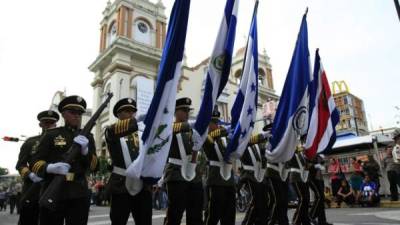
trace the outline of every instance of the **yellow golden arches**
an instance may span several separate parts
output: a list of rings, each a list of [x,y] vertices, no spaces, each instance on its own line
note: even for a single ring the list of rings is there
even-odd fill
[[[36,162],[33,167],[32,170],[33,172],[37,174],[42,166],[46,164],[46,162],[42,160],[41,160],[37,162]]]
[[[340,80],[342,81],[336,81],[332,82],[332,90],[333,94],[339,94],[337,93],[348,92],[346,93],[350,92],[349,89],[349,88],[347,84],[344,80]]]
[[[24,167],[20,169],[20,174],[22,178],[26,177],[30,172],[29,168],[25,167]]]

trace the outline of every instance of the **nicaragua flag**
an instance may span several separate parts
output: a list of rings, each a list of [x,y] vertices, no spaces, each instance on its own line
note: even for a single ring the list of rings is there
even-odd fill
[[[172,9],[168,28],[166,41],[161,60],[159,70],[157,77],[157,82],[156,89],[147,114],[144,121],[145,127],[142,136],[143,146],[141,146],[138,158],[132,163],[128,169],[133,178],[140,178],[149,183],[154,183],[162,176],[169,150],[172,138],[172,127],[175,109],[175,105],[178,81],[181,75],[181,68],[184,50],[190,4],[190,0],[176,0]]]
[[[222,92],[229,78],[236,31],[237,16],[239,0],[227,0],[225,7],[224,13],[217,38],[214,47],[210,60],[206,77],[204,93],[199,112],[194,126],[193,139],[194,145],[193,150],[200,150],[208,134],[208,126],[211,119],[213,110],[217,99]]]
[[[293,155],[296,147],[299,142],[301,136],[307,132],[308,124],[308,107],[309,101],[308,90],[307,88],[311,77],[309,59],[308,38],[308,34],[306,16],[307,12],[303,17],[295,49],[283,89],[273,125],[270,151],[266,151],[266,157],[273,162],[287,162]]]
[[[253,131],[256,117],[258,92],[258,55],[257,32],[257,13],[258,1],[256,1],[248,40],[247,44],[241,81],[238,93],[231,111],[232,120],[231,125],[233,132],[225,154],[225,160],[228,161],[232,158],[240,158],[246,148]]]
[[[337,111],[334,99],[331,93],[329,83],[324,69],[323,68],[319,54],[319,49],[316,50],[313,80],[310,84],[310,108],[311,114],[308,132],[305,147],[306,151],[305,152],[306,157],[310,159],[314,158],[317,153],[320,153],[332,147],[336,140],[336,134],[335,127],[339,121],[339,112]]]

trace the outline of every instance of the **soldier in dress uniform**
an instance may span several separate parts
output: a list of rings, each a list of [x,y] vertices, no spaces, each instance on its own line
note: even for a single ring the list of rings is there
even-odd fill
[[[126,225],[131,212],[134,219],[135,224],[148,225],[152,224],[152,198],[151,187],[147,185],[142,186],[141,181],[132,181],[137,183],[132,187],[129,183],[131,178],[126,178],[126,170],[130,164],[139,156],[139,144],[138,127],[135,115],[137,110],[135,101],[131,98],[124,98],[117,102],[113,109],[114,116],[118,118],[117,122],[106,128],[105,133],[105,137],[112,163],[113,169],[107,185],[107,189],[111,196],[110,218],[113,225]],[[135,190],[135,186],[138,186],[138,190]]]
[[[181,98],[176,100],[175,117],[175,121],[173,125],[173,137],[168,158],[168,163],[165,170],[164,179],[167,188],[168,202],[167,214],[164,223],[166,225],[180,225],[184,211],[186,210],[186,224],[191,225],[202,225],[203,223],[202,213],[203,201],[203,189],[201,177],[199,173],[194,171],[197,166],[193,150],[192,133],[192,129],[188,121],[191,108],[191,98]]]
[[[23,198],[20,205],[20,210],[19,225],[37,225],[39,221],[39,203],[38,205],[40,189],[40,184],[39,184],[42,179],[29,169],[29,165],[32,163],[32,159],[33,155],[37,152],[40,139],[44,134],[47,129],[54,128],[56,125],[56,123],[59,119],[59,115],[55,111],[49,110],[41,112],[36,116],[39,121],[39,125],[42,129],[42,133],[36,136],[28,138],[21,147],[16,168],[19,172],[23,180],[23,186],[21,195]]]
[[[235,225],[235,194],[234,177],[232,168],[232,164],[226,163],[223,158],[227,145],[227,130],[218,126],[220,115],[218,111],[214,110],[212,118],[209,127],[209,134],[203,146],[208,162],[208,175],[206,183],[207,183],[208,198],[208,205],[205,214],[205,225],[216,225],[219,221],[221,225]]]
[[[310,161],[309,172],[310,170],[309,179],[309,186],[313,192],[315,197],[314,203],[311,208],[310,212],[310,216],[314,223],[320,225],[333,225],[327,222],[326,219],[325,209],[324,205],[325,201],[324,192],[324,183],[322,173],[325,169],[323,165],[323,159],[322,155],[318,154],[315,158]],[[315,223],[315,219],[318,219],[318,223]]]
[[[56,204],[56,209],[52,211],[44,207],[40,207],[40,225],[63,225],[65,220],[66,225],[86,225],[88,220],[89,204],[88,198],[89,193],[86,175],[88,171],[97,167],[97,161],[94,140],[92,134],[87,137],[82,135],[78,135],[80,131],[82,116],[86,109],[86,102],[81,96],[70,96],[65,98],[59,103],[58,108],[63,117],[65,122],[64,126],[48,130],[41,139],[38,147],[38,151],[34,158],[31,170],[39,176],[43,178],[42,193],[48,186],[56,174],[65,176],[65,180],[62,186],[62,195],[60,201]],[[63,162],[65,154],[74,142],[81,146],[80,153],[74,162],[70,165]]]
[[[295,153],[289,162],[290,169],[289,178],[290,183],[292,184],[294,188],[298,198],[298,203],[292,220],[294,225],[311,225],[311,221],[308,212],[310,199],[309,188],[307,181],[308,181],[308,166],[302,152],[302,147],[298,147]]]
[[[270,217],[267,224],[269,225],[273,225],[277,224],[282,225],[289,225],[289,222],[287,214],[288,208],[288,183],[287,181],[288,171],[285,166],[285,163],[276,163],[268,162],[267,158],[267,164],[266,175],[268,183],[268,192],[269,200],[268,209],[270,209]],[[262,129],[267,132],[271,132],[272,127],[272,123],[269,123]]]
[[[242,222],[242,225],[248,225],[252,224],[259,225],[264,225],[267,223],[268,215],[268,205],[267,182],[265,176],[266,169],[265,146],[267,140],[267,136],[263,134],[258,134],[251,137],[249,141],[248,146],[241,158],[242,166],[242,170],[240,176],[241,182],[249,185],[251,193],[253,197],[244,219]]]

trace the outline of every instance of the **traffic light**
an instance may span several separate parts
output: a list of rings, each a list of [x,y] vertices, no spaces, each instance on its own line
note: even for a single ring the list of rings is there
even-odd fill
[[[4,136],[2,139],[5,141],[18,142],[19,140],[19,138],[13,137]]]

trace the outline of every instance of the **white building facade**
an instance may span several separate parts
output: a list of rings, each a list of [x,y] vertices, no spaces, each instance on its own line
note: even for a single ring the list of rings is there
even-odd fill
[[[164,13],[165,9],[161,1],[155,4],[145,0],[116,0],[112,3],[109,3],[103,13],[104,17],[100,24],[100,54],[88,68],[95,74],[92,84],[93,90],[93,112],[97,109],[102,102],[104,94],[112,91],[114,95],[109,106],[103,113],[95,127],[94,132],[97,150],[105,155],[104,128],[117,120],[112,113],[112,109],[117,101],[122,98],[131,97],[137,101],[138,115],[146,114],[154,92],[157,73],[166,36],[166,23],[167,19]],[[182,69],[182,76],[178,88],[177,98],[187,97],[192,98],[193,112],[190,116],[194,119],[199,109],[204,86],[204,74],[206,73],[209,59],[205,59],[199,64],[193,67],[188,67],[185,63]],[[218,106],[224,120],[230,122],[230,111],[236,96],[240,80],[245,48],[241,48],[236,53],[233,59],[230,78],[226,87],[218,100]],[[272,76],[272,68],[265,50],[259,57],[259,108],[256,117],[263,121],[262,108],[264,103],[270,100],[277,101],[278,97],[275,93]],[[259,121],[256,125],[256,130],[260,131],[264,123]]]

